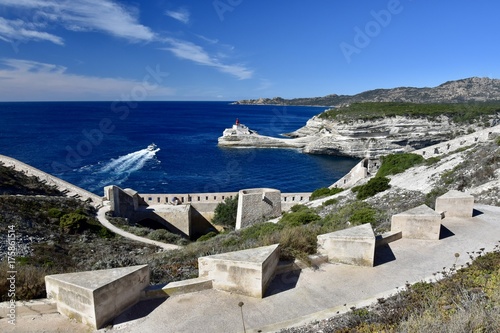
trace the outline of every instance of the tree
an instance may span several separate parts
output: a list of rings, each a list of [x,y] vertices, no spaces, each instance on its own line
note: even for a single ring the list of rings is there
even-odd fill
[[[223,203],[219,203],[215,209],[214,214],[214,218],[212,219],[212,223],[220,225],[235,227],[236,223],[237,210],[238,204],[238,195],[233,198],[226,198]]]

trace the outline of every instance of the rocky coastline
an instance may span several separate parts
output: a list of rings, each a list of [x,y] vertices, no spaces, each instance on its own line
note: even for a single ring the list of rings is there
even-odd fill
[[[378,157],[392,153],[409,152],[452,139],[458,136],[500,124],[499,111],[492,109],[492,113],[466,121],[456,122],[448,111],[438,116],[434,114],[427,116],[405,114],[388,116],[384,115],[376,117],[343,119],[327,116],[328,111],[313,117],[301,128],[293,132],[285,134],[288,138],[276,138],[258,135],[240,135],[232,137],[220,137],[218,141],[219,145],[228,147],[279,148],[296,148],[305,153],[347,156],[360,158],[369,157]],[[470,113],[472,103],[489,103],[500,104],[500,80],[474,77],[445,83],[433,88],[424,88],[402,87],[391,89],[379,89],[368,91],[352,96],[335,94],[316,98],[284,99],[280,97],[238,101],[233,104],[270,105],[295,105],[336,106],[334,110],[349,108],[350,103],[411,103],[415,105],[464,105],[457,113]]]
[[[217,144],[222,147],[269,148],[289,148],[300,149],[303,153],[345,156],[360,158],[369,157],[378,157],[393,153],[404,152],[409,152],[452,139],[457,136],[466,134],[483,128],[481,124],[457,124],[451,121],[448,117],[443,115],[434,119],[402,117],[393,117],[383,118],[366,121],[361,120],[349,122],[334,121],[316,116],[310,119],[305,126],[293,132],[285,134],[289,138],[277,138],[255,134],[227,136],[220,136]]]

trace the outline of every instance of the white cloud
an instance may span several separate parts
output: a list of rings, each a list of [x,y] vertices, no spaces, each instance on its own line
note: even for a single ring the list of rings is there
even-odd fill
[[[31,11],[32,16],[24,16],[32,19],[23,21],[3,20],[4,30],[0,31],[0,37],[4,40],[45,40],[58,44],[62,44],[62,39],[43,30],[49,25],[60,24],[68,30],[79,31],[98,31],[131,41],[151,41],[156,38],[155,34],[147,27],[138,22],[136,11],[109,0],[78,0],[72,1],[64,0],[60,1],[54,0],[2,0],[2,4],[9,7],[20,8]],[[37,31],[31,30],[24,32],[18,30],[13,32],[11,28],[15,25],[13,23],[24,26],[33,26]]]
[[[222,72],[230,74],[240,79],[250,79],[253,75],[253,71],[242,65],[234,64],[225,64],[217,57],[212,56],[200,46],[188,41],[169,38],[164,40],[166,42],[171,46],[162,49],[172,52],[177,57],[195,62],[196,64],[213,67]]]
[[[48,41],[60,45],[64,45],[63,39],[50,33],[42,32],[35,30],[34,29],[33,25],[28,23],[21,20],[8,20],[0,17],[0,39],[1,39],[7,42],[22,42],[30,40],[41,41]]]
[[[155,82],[154,75],[149,75],[146,67],[144,73],[145,77],[144,81],[116,78],[107,78],[69,74],[66,67],[57,65],[18,59],[0,59],[0,83],[0,101],[53,101],[76,100],[103,100],[107,101],[124,99],[131,100],[142,100],[163,99],[174,94],[174,89],[160,85],[159,82]]]
[[[166,15],[179,21],[185,24],[188,24],[190,20],[190,12],[185,8],[180,8],[180,9],[173,11],[175,10],[170,10],[165,12]]]

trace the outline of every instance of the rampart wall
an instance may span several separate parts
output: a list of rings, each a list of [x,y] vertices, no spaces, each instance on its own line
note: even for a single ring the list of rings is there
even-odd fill
[[[77,198],[83,201],[87,201],[96,207],[102,205],[102,197],[101,197],[79,187],[47,173],[31,166],[11,157],[0,155],[0,162],[9,167],[13,167],[17,171],[19,171],[29,176],[34,176],[44,183],[55,187],[67,196]]]
[[[206,213],[213,216],[213,212],[218,204],[223,202],[228,198],[234,198],[239,192],[220,192],[218,193],[195,193],[173,194],[138,194],[142,202],[146,205],[171,204],[176,204],[174,197],[178,199],[177,204],[189,204],[201,213]],[[309,201],[311,192],[298,192],[296,193],[281,193],[281,198],[282,210],[286,211],[296,204],[303,204]]]
[[[488,128],[466,135],[444,142],[414,151],[411,153],[419,154],[423,156],[424,158],[428,158],[442,155],[443,154],[449,153],[468,146],[473,145],[479,142],[484,142],[490,140],[495,136],[500,135],[500,125]]]

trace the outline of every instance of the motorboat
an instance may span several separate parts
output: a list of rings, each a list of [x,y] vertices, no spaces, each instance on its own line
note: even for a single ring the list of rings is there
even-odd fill
[[[148,144],[147,149],[149,151],[153,151],[157,149],[157,145],[153,143],[149,145]]]

